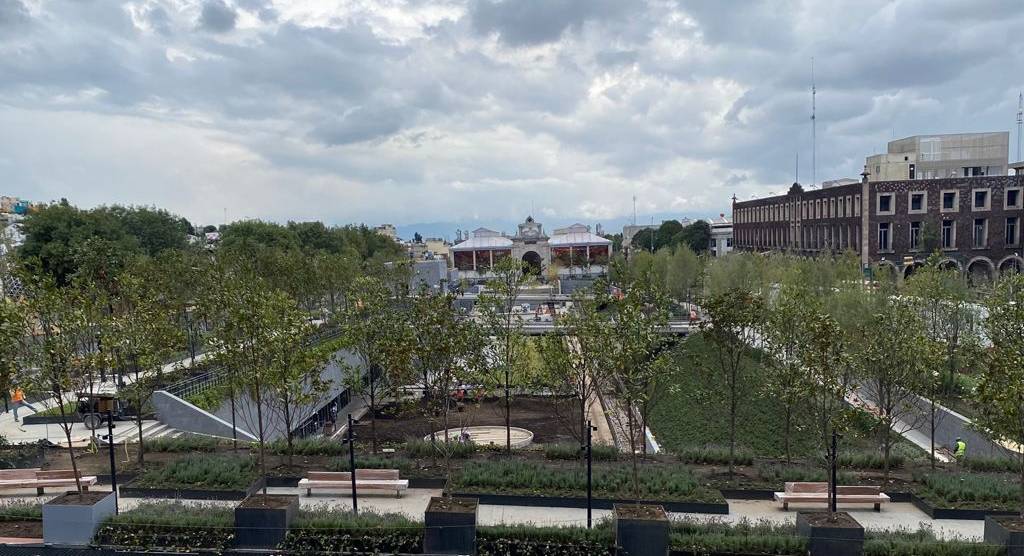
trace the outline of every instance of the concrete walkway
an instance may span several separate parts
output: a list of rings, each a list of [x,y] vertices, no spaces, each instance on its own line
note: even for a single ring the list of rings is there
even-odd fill
[[[973,541],[982,541],[984,521],[970,520],[933,520],[910,503],[892,503],[884,506],[882,512],[875,512],[869,507],[843,508],[868,529],[877,530],[904,530],[915,531],[923,525],[931,528],[939,538],[946,540],[959,539]],[[479,512],[479,523],[483,525],[516,524],[531,524],[545,526],[586,526],[586,509],[575,508],[481,505]],[[765,520],[780,524],[794,523],[797,510],[783,511],[777,503],[769,501],[730,500],[730,514],[726,516],[715,516],[704,514],[672,513],[671,518],[734,523],[745,519],[753,521]],[[413,520],[421,520],[430,498],[442,494],[439,489],[409,489],[402,498],[380,495],[359,496],[359,509],[403,514]],[[302,509],[321,509],[346,510],[351,508],[350,498],[330,493],[299,497]],[[44,497],[35,497],[32,488],[0,495],[0,514],[3,504],[18,501],[42,501],[56,495],[48,494]],[[184,504],[229,507],[234,507],[238,502],[221,501],[180,500]],[[121,498],[119,504],[121,511],[129,510],[153,499]],[[297,488],[269,488],[268,492],[274,494],[300,494]],[[610,517],[611,510],[593,510],[594,522]],[[94,490],[109,490],[109,485],[97,485]]]

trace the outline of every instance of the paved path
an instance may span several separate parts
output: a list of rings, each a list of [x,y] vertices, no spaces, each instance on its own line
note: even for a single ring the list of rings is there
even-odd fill
[[[875,530],[916,530],[923,525],[929,526],[939,538],[981,541],[983,534],[983,521],[967,520],[933,520],[910,503],[893,503],[883,506],[882,512],[876,512],[867,507],[859,509],[844,508],[867,528]],[[528,524],[554,526],[583,526],[586,522],[586,510],[577,508],[533,507],[481,505],[479,513],[479,523],[483,525],[514,524]],[[778,504],[768,501],[730,500],[730,516],[713,516],[706,514],[672,513],[670,517],[734,523],[743,520],[767,520],[777,523],[794,523],[796,511],[782,511]],[[359,496],[359,509],[403,514],[412,519],[421,520],[430,498],[441,494],[439,489],[409,489],[402,498],[381,495]],[[305,509],[351,509],[350,499],[332,494],[300,496],[300,506]],[[33,497],[34,489],[0,495],[0,514],[4,503],[26,500],[42,500],[47,497]],[[122,498],[119,503],[121,510],[127,510],[152,499]],[[187,504],[233,507],[237,502],[223,501],[181,501]],[[269,488],[268,492],[274,494],[297,494],[297,488]],[[594,521],[610,517],[610,510],[593,510]],[[98,485],[94,490],[109,490],[109,485]]]

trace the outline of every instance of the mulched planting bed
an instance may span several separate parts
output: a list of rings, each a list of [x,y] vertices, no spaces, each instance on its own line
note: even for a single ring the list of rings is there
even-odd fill
[[[533,431],[535,443],[578,442],[572,434],[571,426],[577,426],[578,403],[571,399],[534,396],[522,396],[511,399],[511,425]],[[378,417],[375,424],[379,443],[397,443],[412,439],[422,439],[433,431],[443,429],[442,419],[436,418],[432,424],[424,414],[420,406],[407,403],[396,417]],[[450,426],[505,426],[504,399],[486,399],[480,404],[466,403],[462,412],[453,413],[449,420]],[[361,443],[371,441],[369,416],[363,418],[355,428]]]
[[[25,520],[23,521],[0,521],[0,537],[23,538],[28,538],[39,539],[43,538],[42,524],[41,520]]]

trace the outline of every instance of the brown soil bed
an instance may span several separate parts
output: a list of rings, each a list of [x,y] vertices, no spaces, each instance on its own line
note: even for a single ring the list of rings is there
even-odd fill
[[[6,521],[0,522],[0,537],[13,538],[20,538],[43,539],[42,522],[38,520],[34,521],[28,520],[22,521]]]
[[[534,435],[534,443],[578,442],[572,432],[574,427],[578,428],[578,403],[575,399],[526,396],[512,398],[511,406],[511,426],[530,430]],[[443,417],[428,418],[419,406],[407,406],[394,418],[377,417],[375,424],[378,443],[398,443],[413,439],[421,440],[432,432],[443,430]],[[504,399],[487,399],[479,403],[466,403],[461,411],[453,411],[449,416],[449,427],[470,426],[505,426]],[[366,416],[354,429],[360,442],[367,442],[372,438],[370,418]]]
[[[96,491],[88,491],[90,492],[76,493],[71,492],[58,496],[46,503],[50,505],[93,505],[112,493],[108,492]]]
[[[478,503],[475,499],[435,497],[431,499],[426,511],[431,512],[468,513],[473,513],[477,511]]]
[[[266,495],[258,494],[249,497],[242,501],[238,507],[243,508],[262,508],[283,509],[288,507],[299,497],[286,495]]]
[[[1024,518],[1017,516],[992,516],[993,519],[1008,530],[1015,532],[1024,532]]]
[[[806,521],[811,525],[815,527],[857,528],[862,527],[855,519],[845,512],[836,512],[834,515],[835,521],[829,520],[829,512],[809,512],[805,514]]]
[[[616,504],[614,508],[617,517],[628,519],[653,520],[668,520],[667,515],[663,507],[651,505],[625,504]]]

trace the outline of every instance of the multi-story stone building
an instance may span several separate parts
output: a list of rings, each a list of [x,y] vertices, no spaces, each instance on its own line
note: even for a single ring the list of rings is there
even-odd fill
[[[943,263],[967,272],[976,280],[993,278],[997,273],[1024,270],[1021,227],[1024,220],[1024,175],[871,182],[866,169],[861,183],[806,191],[795,183],[785,195],[733,203],[734,246],[737,250],[760,251],[782,250],[805,255],[851,250],[858,253],[865,269],[877,265],[907,276],[936,250],[942,254]]]

